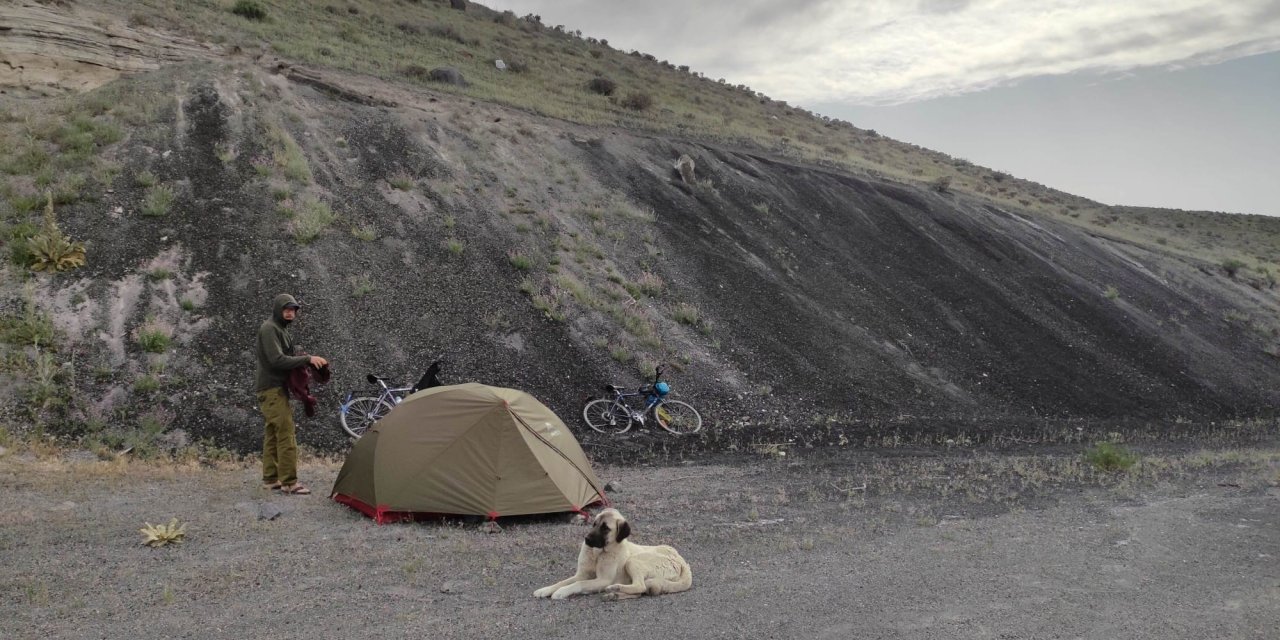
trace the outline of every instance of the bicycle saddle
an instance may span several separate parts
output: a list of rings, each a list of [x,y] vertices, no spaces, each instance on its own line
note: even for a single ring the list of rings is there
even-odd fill
[[[371,384],[376,384],[380,381],[386,381],[387,379],[375,375],[371,373],[367,375],[367,381]]]
[[[621,388],[612,384],[608,384],[604,387],[606,391],[617,393],[621,391]]]

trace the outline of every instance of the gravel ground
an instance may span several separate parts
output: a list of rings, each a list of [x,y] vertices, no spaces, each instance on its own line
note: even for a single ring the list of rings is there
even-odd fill
[[[533,599],[532,591],[569,575],[585,527],[562,518],[506,523],[502,533],[487,534],[474,524],[442,523],[379,526],[324,497],[340,465],[332,461],[312,460],[302,470],[318,495],[287,498],[258,489],[255,469],[66,460],[8,453],[0,461],[0,638],[408,637],[566,637],[598,632],[610,637],[849,638],[1276,638],[1280,622],[1280,448],[1254,449],[1246,463],[1182,465],[1197,471],[1149,483],[1079,484],[1010,499],[876,492],[888,476],[935,468],[937,460],[975,454],[928,452],[926,462],[858,467],[858,459],[749,460],[656,467],[599,467],[600,476],[618,483],[612,498],[635,526],[635,542],[674,544],[694,567],[694,588],[686,593],[619,603],[584,596],[561,602]],[[138,527],[176,517],[187,524],[189,540],[158,550],[141,546]],[[258,518],[265,504],[283,511],[274,521]],[[987,482],[981,473],[964,482]]]

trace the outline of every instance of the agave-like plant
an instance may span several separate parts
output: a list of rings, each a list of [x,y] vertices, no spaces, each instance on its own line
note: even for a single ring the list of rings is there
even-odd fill
[[[140,532],[145,536],[141,544],[152,547],[160,547],[171,543],[176,544],[182,542],[185,536],[185,524],[179,524],[175,516],[168,524],[153,525],[147,522]]]
[[[54,213],[52,192],[47,192],[47,202],[44,214],[44,224],[40,233],[27,239],[32,258],[31,269],[35,271],[63,271],[84,266],[86,262],[86,252],[84,243],[71,241],[58,227]]]

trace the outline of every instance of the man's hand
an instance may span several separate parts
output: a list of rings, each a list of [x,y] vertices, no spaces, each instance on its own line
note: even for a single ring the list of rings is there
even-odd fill
[[[326,366],[328,362],[325,358],[318,356],[309,356],[310,360],[309,362],[311,366],[318,368]]]

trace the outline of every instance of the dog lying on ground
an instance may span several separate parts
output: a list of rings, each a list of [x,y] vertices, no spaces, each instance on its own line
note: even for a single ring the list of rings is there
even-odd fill
[[[541,598],[563,599],[573,595],[606,592],[605,597],[609,599],[621,599],[634,598],[644,594],[655,595],[685,591],[692,586],[692,573],[687,563],[674,548],[666,545],[650,546],[634,544],[627,539],[631,532],[630,526],[620,512],[611,508],[600,512],[592,519],[592,526],[580,548],[576,573],[570,578],[536,590],[533,596]]]

